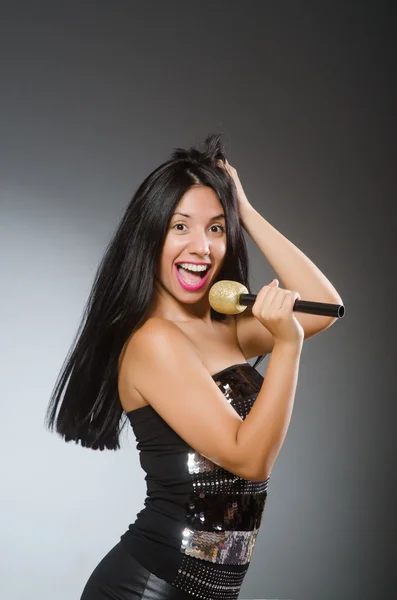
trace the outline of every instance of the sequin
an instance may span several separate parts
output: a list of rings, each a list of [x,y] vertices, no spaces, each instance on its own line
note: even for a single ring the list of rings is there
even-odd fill
[[[191,448],[186,459],[186,468],[191,480],[191,491],[186,507],[186,517],[185,526],[181,532],[181,544],[180,549],[184,556],[177,576],[173,582],[174,586],[204,600],[236,600],[250,561],[258,533],[266,500],[269,479],[260,482],[246,480],[220,467]],[[214,380],[228,401],[244,421],[251,410],[264,378],[248,364],[222,371]]]

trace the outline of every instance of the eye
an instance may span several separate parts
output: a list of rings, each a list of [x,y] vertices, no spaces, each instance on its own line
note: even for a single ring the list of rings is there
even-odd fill
[[[220,228],[222,232],[225,232],[225,228],[221,225],[213,225],[210,227],[216,227]]]
[[[221,229],[221,232],[225,232],[225,228],[221,225],[212,225],[211,228],[213,227],[217,227]],[[187,226],[183,223],[176,223],[173,227],[173,229],[178,226]]]

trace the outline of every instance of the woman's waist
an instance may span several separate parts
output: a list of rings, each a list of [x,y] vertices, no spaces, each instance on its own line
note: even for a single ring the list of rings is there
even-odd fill
[[[171,494],[158,492],[148,495],[145,500],[145,508],[138,514],[137,518],[144,518],[148,513],[159,525],[163,519],[165,524],[187,526],[196,530],[212,531],[231,530],[252,531],[259,528],[267,498],[267,492],[252,494],[213,493],[199,489],[192,492],[181,494]]]
[[[129,526],[126,536],[136,540],[137,545],[140,540],[144,540],[149,544],[159,545],[187,555],[214,563],[243,565],[250,561],[252,553],[260,527],[265,500],[263,496],[260,502],[251,498],[251,502],[240,503],[234,498],[229,496],[223,499],[217,498],[217,504],[203,504],[203,498],[196,498],[190,497],[190,501],[176,510],[174,505],[171,513],[167,514],[161,502],[145,502],[145,508],[139,512],[134,523]]]

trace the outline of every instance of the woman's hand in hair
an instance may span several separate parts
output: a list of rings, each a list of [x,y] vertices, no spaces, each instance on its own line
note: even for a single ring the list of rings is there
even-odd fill
[[[229,174],[233,180],[236,187],[237,193],[238,205],[241,215],[241,211],[251,206],[244,191],[237,172],[235,168],[230,165],[227,160],[223,163],[222,159],[217,161],[218,166],[225,169]]]

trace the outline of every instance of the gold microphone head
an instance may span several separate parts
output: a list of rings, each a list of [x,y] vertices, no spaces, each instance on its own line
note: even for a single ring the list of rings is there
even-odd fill
[[[247,288],[242,284],[238,282],[229,280],[223,280],[215,283],[210,289],[208,298],[211,307],[218,312],[222,314],[227,314],[231,315],[240,313],[246,310],[247,306],[243,306],[238,303],[239,294],[245,294],[249,293]]]

